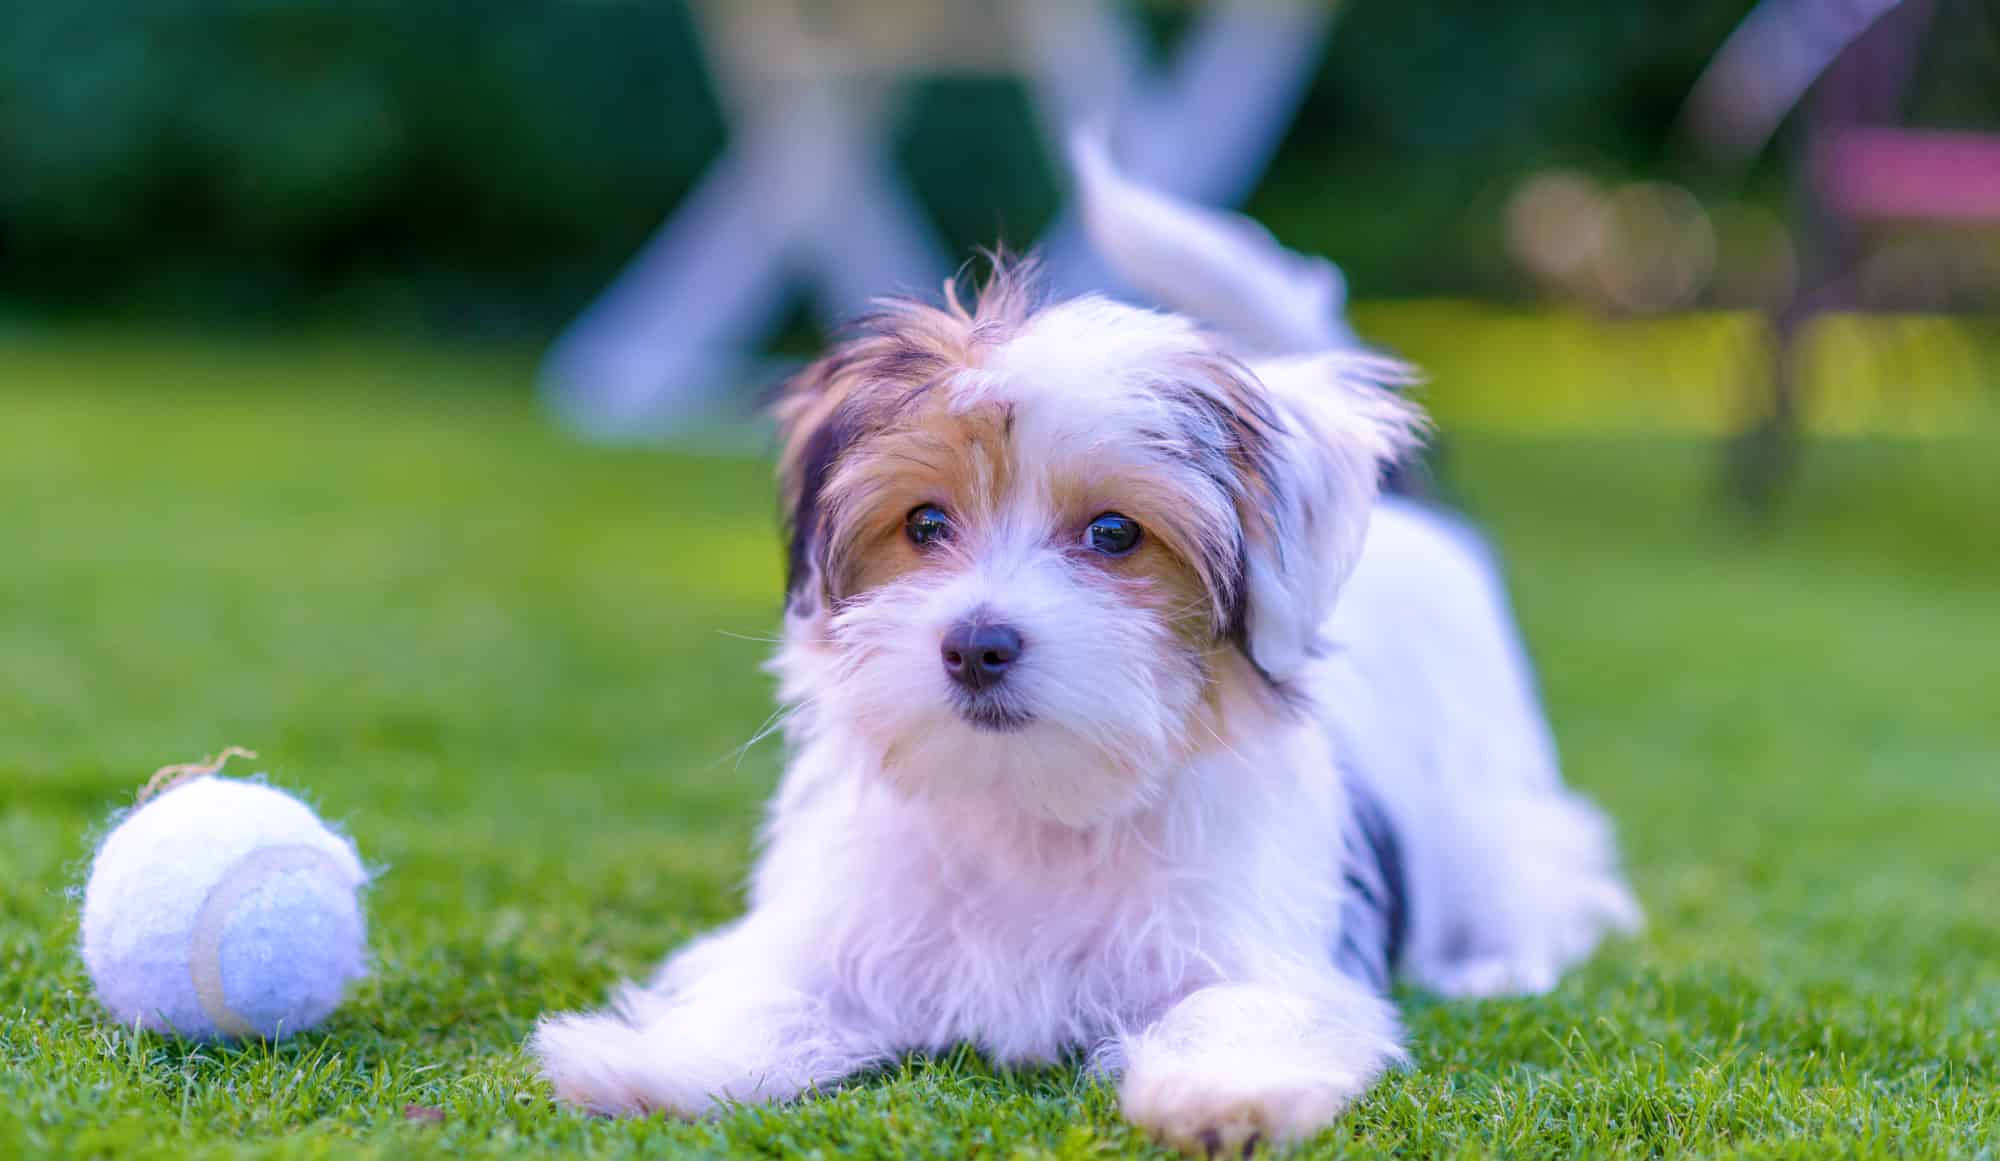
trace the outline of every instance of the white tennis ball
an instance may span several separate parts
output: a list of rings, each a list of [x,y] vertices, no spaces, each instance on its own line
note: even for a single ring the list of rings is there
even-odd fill
[[[204,775],[171,787],[132,811],[107,836],[95,856],[84,894],[82,955],[100,1001],[119,1022],[198,1039],[277,1039],[317,1024],[336,1008],[348,983],[365,974],[365,924],[358,892],[368,878],[353,844],[327,828],[310,808],[288,794],[256,782]]]

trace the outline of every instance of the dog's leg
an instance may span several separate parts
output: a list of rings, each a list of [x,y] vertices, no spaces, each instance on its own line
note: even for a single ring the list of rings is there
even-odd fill
[[[1417,873],[1429,889],[1419,891],[1413,911],[1419,917],[1405,963],[1408,977],[1441,994],[1462,997],[1543,993],[1555,988],[1565,970],[1586,958],[1608,932],[1630,932],[1641,926],[1642,913],[1622,878],[1608,820],[1587,801],[1560,789],[1464,786],[1417,821],[1413,837],[1423,843]]]
[[[1394,1010],[1386,1000],[1346,977],[1331,975],[1306,989],[1222,984],[1193,993],[1174,1006],[1155,1024],[1118,1045],[1124,1069],[1120,1102],[1127,1118],[1162,1142],[1198,1156],[1248,1156],[1260,1143],[1276,1147],[1295,1143],[1328,1124],[1388,1067],[1402,1059]]]
[[[783,1101],[837,1081],[888,1057],[892,1050],[833,1017],[828,999],[800,981],[807,973],[787,968],[783,955],[761,945],[741,928],[696,944],[683,957],[692,973],[670,964],[669,982],[651,989],[628,987],[610,1011],[559,1015],[542,1020],[531,1046],[560,1100],[603,1114],[636,1114],[660,1111],[683,1117],[701,1117],[727,1104]]]

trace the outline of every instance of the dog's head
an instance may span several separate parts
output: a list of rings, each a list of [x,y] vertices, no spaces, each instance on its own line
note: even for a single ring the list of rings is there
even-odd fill
[[[789,383],[777,407],[784,441],[780,483],[791,526],[787,643],[776,664],[809,730],[839,729],[864,762],[911,795],[998,794],[1035,816],[1076,826],[1109,820],[1145,801],[1156,780],[1192,753],[1224,742],[1235,706],[1281,710],[1361,543],[1382,466],[1413,444],[1421,419],[1388,385],[1402,376],[1397,364],[1345,354],[1278,361],[1249,370],[1184,320],[1091,298],[1040,306],[1029,267],[999,268],[969,310],[950,293],[943,308],[900,302],[861,324],[855,336]]]

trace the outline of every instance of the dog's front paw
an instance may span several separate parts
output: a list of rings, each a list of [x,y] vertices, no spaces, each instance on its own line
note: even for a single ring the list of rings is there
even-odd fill
[[[671,998],[643,991],[626,991],[613,1012],[553,1016],[541,1022],[530,1045],[559,1100],[596,1112],[615,1115],[663,1112],[686,1118],[702,1117],[730,1105],[790,1100],[878,1061],[883,1054],[870,1040],[845,1035],[824,1020],[823,1005],[807,995],[776,986],[750,987],[741,973],[687,984]]]
[[[1244,985],[1218,985],[1195,992],[1174,1005],[1154,1026],[1121,1040],[1107,1067],[1124,1069],[1120,1098],[1126,1118],[1161,1142],[1202,1157],[1247,1157],[1261,1146],[1276,1149],[1293,1145],[1328,1125],[1401,1056],[1392,1008],[1382,999],[1346,977],[1328,977],[1315,989],[1303,992]]]
[[[718,1102],[704,1086],[713,1082],[713,1077],[690,1076],[677,1081],[672,1064],[631,1025],[617,1016],[605,1014],[572,1014],[545,1019],[537,1029],[530,1046],[559,1101],[602,1115],[635,1115],[658,1111],[690,1119],[711,1111]]]
[[[1121,1086],[1121,1106],[1127,1119],[1161,1143],[1200,1158],[1248,1158],[1261,1147],[1280,1148],[1295,1144],[1333,1122],[1340,1112],[1368,1087],[1371,1075],[1289,1075],[1255,1068],[1241,1069],[1220,1063],[1211,1067],[1190,1068],[1184,1064],[1131,1068]]]

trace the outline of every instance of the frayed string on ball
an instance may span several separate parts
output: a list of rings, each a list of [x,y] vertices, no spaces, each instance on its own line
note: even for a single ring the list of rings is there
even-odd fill
[[[143,805],[154,797],[186,781],[219,773],[233,756],[253,760],[257,757],[256,753],[242,747],[231,745],[226,747],[217,755],[198,762],[171,765],[159,768],[138,792],[135,805]]]

